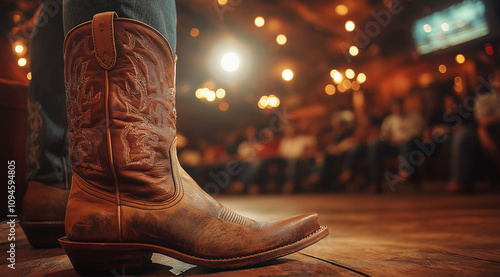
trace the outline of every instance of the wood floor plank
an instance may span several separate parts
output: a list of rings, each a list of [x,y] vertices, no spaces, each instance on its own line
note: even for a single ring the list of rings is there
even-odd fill
[[[252,196],[220,196],[219,200],[233,210],[254,218],[273,220],[301,213],[315,211],[319,213],[321,223],[329,227],[330,235],[325,239],[299,252],[255,267],[223,271],[212,270],[187,264],[159,254],[153,255],[153,262],[141,276],[332,276],[500,276],[500,194],[463,196],[395,194],[381,195],[298,195],[282,196],[274,195]],[[50,249],[32,249],[27,242],[19,226],[16,230],[16,270],[7,267],[8,262],[4,257],[0,261],[0,276],[34,276],[77,276],[62,248]],[[8,245],[3,239],[0,243],[5,258]],[[123,276],[127,272],[110,272],[111,276]],[[0,236],[7,237],[6,228],[2,225]]]

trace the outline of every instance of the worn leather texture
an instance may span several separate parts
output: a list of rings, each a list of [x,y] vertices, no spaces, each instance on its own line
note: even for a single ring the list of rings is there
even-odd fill
[[[102,41],[92,38],[92,23],[86,23],[76,27],[68,34],[65,45],[65,61],[70,154],[74,174],[72,187],[66,215],[66,233],[69,240],[85,242],[132,242],[159,245],[198,257],[218,259],[246,256],[287,245],[307,236],[320,228],[316,214],[308,214],[272,222],[261,222],[239,215],[224,207],[202,190],[179,165],[176,152],[175,125],[174,57],[166,40],[151,27],[131,19],[115,19],[113,28],[116,52],[116,64],[110,71],[96,59],[95,50],[100,48],[93,43]]]

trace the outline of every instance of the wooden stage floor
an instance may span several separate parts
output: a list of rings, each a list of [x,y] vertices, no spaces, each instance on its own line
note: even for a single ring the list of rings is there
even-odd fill
[[[217,271],[190,265],[157,254],[153,255],[153,262],[141,276],[340,276],[500,276],[500,193],[487,195],[454,196],[450,195],[412,195],[408,194],[362,195],[300,195],[282,196],[274,195],[252,196],[222,196],[217,199],[234,210],[252,218],[275,219],[300,213],[314,211],[319,213],[321,223],[329,227],[330,235],[318,243],[297,253],[255,267],[226,271]],[[31,250],[19,227],[17,231],[16,270],[7,269],[5,257],[8,245],[2,244],[2,253],[0,276],[77,276],[62,249]],[[1,227],[2,242],[7,235],[6,226]],[[125,276],[127,272],[111,272],[110,276]]]

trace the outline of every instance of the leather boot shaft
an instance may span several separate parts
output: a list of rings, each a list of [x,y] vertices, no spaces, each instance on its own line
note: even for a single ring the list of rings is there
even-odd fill
[[[172,52],[167,42],[157,31],[146,25],[130,19],[116,19],[114,13],[109,13],[105,16],[96,17],[93,21],[78,26],[68,33],[65,44],[65,75],[69,132],[70,158],[74,172],[99,189],[107,192],[119,194],[118,198],[125,199],[129,198],[157,202],[168,200],[174,193],[169,149],[175,136],[175,120],[174,61]]]

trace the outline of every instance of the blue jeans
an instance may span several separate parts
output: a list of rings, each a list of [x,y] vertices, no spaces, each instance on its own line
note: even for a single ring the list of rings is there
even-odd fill
[[[414,144],[415,139],[411,139],[405,142],[401,143],[398,147],[391,145],[388,141],[382,140],[377,139],[368,146],[368,150],[367,155],[369,166],[370,176],[370,180],[372,184],[376,184],[380,187],[381,179],[383,174],[382,169],[382,161],[383,157],[390,155],[401,155],[403,159],[408,161],[410,154],[416,147],[415,142]]]
[[[71,167],[69,163],[67,139],[67,125],[65,99],[63,49],[64,36],[71,29],[81,23],[92,20],[94,14],[107,11],[116,11],[120,17],[130,18],[143,22],[159,31],[167,40],[175,53],[176,37],[176,12],[174,0],[149,0],[146,5],[144,0],[85,0],[44,0],[30,43],[30,59],[32,76],[28,97],[28,123],[26,152],[27,164],[27,181],[36,181],[48,184],[57,184],[69,189],[71,181]]]

